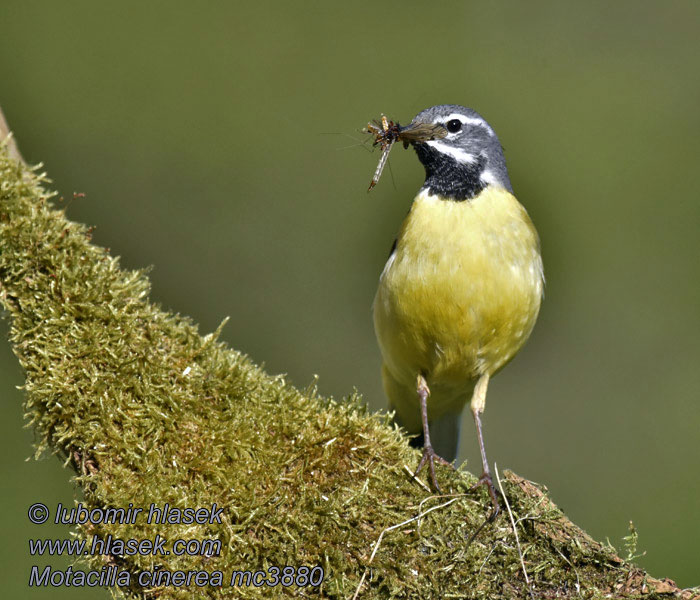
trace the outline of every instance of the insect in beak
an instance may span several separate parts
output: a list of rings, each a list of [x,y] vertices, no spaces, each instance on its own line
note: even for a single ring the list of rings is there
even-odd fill
[[[371,134],[374,138],[373,146],[380,146],[382,153],[373,177],[368,188],[368,192],[372,190],[379,180],[386,164],[392,147],[397,141],[401,141],[406,149],[410,143],[418,143],[443,138],[447,135],[447,130],[439,124],[417,123],[412,123],[404,127],[388,119],[382,114],[381,121],[373,120],[363,129],[363,133]]]
[[[379,180],[386,164],[390,151],[394,144],[399,138],[400,126],[392,121],[388,121],[385,115],[382,115],[381,121],[374,120],[373,122],[368,123],[363,132],[374,136],[374,141],[373,146],[380,146],[382,153],[377,167],[368,188],[368,192],[373,189]]]

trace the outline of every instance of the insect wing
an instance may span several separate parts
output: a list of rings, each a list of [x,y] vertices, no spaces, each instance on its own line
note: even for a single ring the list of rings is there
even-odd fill
[[[411,125],[399,130],[397,137],[400,140],[404,142],[421,142],[444,138],[447,134],[447,130],[439,124],[418,123],[420,124]]]

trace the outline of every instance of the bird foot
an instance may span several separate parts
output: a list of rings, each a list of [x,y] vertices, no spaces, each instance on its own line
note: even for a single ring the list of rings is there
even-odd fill
[[[447,466],[454,470],[454,465],[437,454],[430,444],[424,445],[423,455],[417,469],[414,474],[414,478],[419,474],[426,464],[428,464],[430,473],[431,481],[435,489],[439,493],[443,493],[437,481],[434,464],[436,461],[440,464]]]
[[[466,548],[470,545],[478,535],[488,524],[493,523],[499,514],[501,509],[498,500],[496,490],[494,486],[490,472],[486,471],[481,476],[477,482],[469,488],[469,492],[474,490],[482,485],[486,485],[490,497],[492,502],[492,510],[490,514],[482,524],[471,534],[466,543]]]
[[[495,497],[496,493],[491,474],[488,472],[484,472],[477,481],[470,487],[468,491],[470,492],[474,490],[483,485],[485,485],[489,491],[489,495],[492,499],[495,505],[498,505],[497,499]]]

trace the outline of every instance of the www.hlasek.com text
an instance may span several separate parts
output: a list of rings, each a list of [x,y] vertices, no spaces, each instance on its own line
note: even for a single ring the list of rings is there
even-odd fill
[[[29,539],[29,553],[33,556],[56,556],[60,555],[79,556],[89,555],[122,556],[150,555],[157,556],[194,556],[215,557],[220,555],[222,542],[217,538],[191,539],[176,539],[170,545],[167,539],[158,534],[152,539],[125,539],[115,538],[110,534],[104,537],[94,535],[90,543],[86,540],[74,539]]]

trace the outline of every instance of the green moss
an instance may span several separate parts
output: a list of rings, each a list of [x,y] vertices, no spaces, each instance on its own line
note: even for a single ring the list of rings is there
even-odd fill
[[[220,556],[88,556],[88,567],[99,569],[107,563],[136,573],[154,569],[223,571],[227,584],[232,571],[266,569],[273,565],[321,565],[325,571],[321,597],[352,598],[364,576],[358,598],[520,598],[529,596],[509,519],[501,517],[466,549],[464,540],[489,512],[485,491],[468,492],[473,476],[440,469],[439,476],[458,499],[384,535],[370,565],[370,558],[381,531],[446,502],[446,497],[432,496],[409,477],[404,466],[416,467],[419,456],[385,417],[366,413],[356,396],[341,404],[320,398],[313,389],[298,391],[281,377],[271,377],[245,357],[217,340],[218,332],[203,337],[189,319],[166,312],[148,301],[149,284],[144,272],[123,270],[108,252],[91,244],[89,228],[69,221],[51,202],[46,179],[12,160],[4,147],[0,152],[0,299],[11,322],[10,342],[26,374],[26,415],[39,437],[37,453],[49,448],[73,466],[87,506],[94,508],[161,505],[224,508],[222,524],[149,525],[145,523],[82,526],[77,535],[121,538],[220,539],[223,549]],[[629,583],[642,573],[572,525],[536,486],[508,473],[502,482],[517,522],[524,561],[537,598],[587,598],[640,593]],[[258,588],[232,588],[225,584],[222,588],[126,588],[114,594],[166,598],[258,598]],[[264,588],[265,596],[299,595],[297,588]]]

